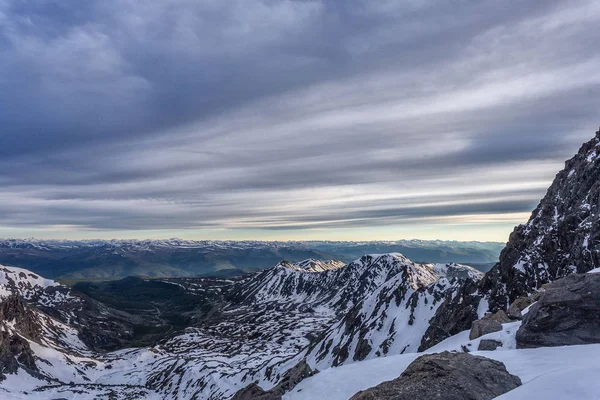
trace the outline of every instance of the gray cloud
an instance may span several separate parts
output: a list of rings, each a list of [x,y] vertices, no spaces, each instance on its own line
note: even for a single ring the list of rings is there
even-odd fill
[[[180,0],[142,4],[132,0],[80,1],[0,1],[0,226],[127,230],[174,229],[357,227],[424,222],[442,224],[450,216],[523,214],[533,207],[561,165],[594,132],[600,100],[600,59],[596,52],[600,7],[595,1],[516,1],[509,8],[503,1],[405,2],[250,0],[225,2]]]

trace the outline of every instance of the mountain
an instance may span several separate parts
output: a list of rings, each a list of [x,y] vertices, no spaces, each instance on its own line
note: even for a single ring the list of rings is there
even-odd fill
[[[365,254],[401,252],[410,258],[421,262],[436,263],[454,262],[473,264],[485,271],[495,262],[503,245],[498,243],[425,241],[418,240],[385,242],[323,242],[203,241],[196,241],[176,239],[160,240],[102,240],[80,241],[24,239],[0,239],[0,263],[24,268],[49,278],[69,281],[106,280],[123,278],[129,276],[160,277],[177,277],[200,276],[229,277],[268,268],[283,260],[288,260],[292,263],[307,259],[322,260],[340,260],[344,263],[349,263]]]
[[[495,265],[482,284],[483,291],[489,294],[490,309],[494,310],[507,307],[512,301],[539,288],[544,284],[573,273],[584,273],[600,265],[600,130],[593,139],[583,145],[575,156],[565,163],[565,167],[556,177],[546,194],[532,214],[528,223],[515,228],[506,247],[501,254],[499,263]]]
[[[577,154],[565,163],[565,168],[557,174],[554,181],[526,224],[517,226],[512,233],[506,246],[501,252],[500,259],[477,285],[466,284],[461,288],[459,296],[447,300],[441,305],[432,321],[419,349],[424,350],[449,336],[469,328],[471,323],[487,311],[494,312],[507,309],[516,300],[534,293],[545,284],[574,273],[585,273],[600,265],[600,130],[593,139],[582,145]]]
[[[385,267],[389,271],[394,271],[390,278],[365,295],[337,322],[317,341],[313,343],[307,357],[309,364],[321,369],[341,365],[349,361],[357,361],[406,352],[416,352],[432,317],[443,299],[447,296],[453,296],[456,289],[466,280],[479,280],[484,274],[469,267],[454,264],[442,265],[417,265],[400,255],[395,254],[376,259],[362,258],[367,270],[376,269],[372,264]]]
[[[234,280],[211,278],[144,279],[130,278],[115,282],[80,284],[71,289],[23,270],[5,267],[5,280],[17,276],[21,281],[6,286],[3,291],[23,303],[23,307],[60,325],[59,331],[68,332],[77,346],[42,340],[47,334],[35,336],[25,334],[17,327],[10,328],[12,337],[22,337],[30,348],[34,369],[22,369],[36,379],[26,390],[36,389],[49,396],[57,390],[74,391],[95,395],[100,391],[123,386],[148,390],[145,396],[218,399],[228,398],[238,390],[254,382],[271,389],[287,377],[287,372],[315,357],[333,353],[333,348],[316,353],[323,338],[333,337],[351,314],[355,317],[369,309],[372,300],[393,293],[398,295],[391,302],[383,301],[378,307],[389,317],[387,325],[409,324],[414,317],[420,322],[414,325],[414,337],[424,334],[426,320],[435,308],[435,298],[441,299],[461,279],[478,278],[480,273],[465,266],[416,264],[398,253],[364,256],[346,265],[336,261],[324,262],[311,259],[296,263],[282,262],[267,270]],[[35,297],[14,288],[28,287],[27,280],[36,280],[35,291],[40,299],[58,291],[71,298],[103,305],[107,311],[97,311],[99,321],[109,310],[111,315],[131,315],[132,319],[158,321],[170,329],[157,336],[154,346],[126,349],[127,344],[136,339],[136,326],[124,326],[115,330],[129,333],[128,342],[124,339],[123,350],[107,352],[80,338],[89,336],[77,319],[54,319],[50,315],[58,315],[62,306],[56,301],[57,310],[42,307]],[[378,349],[382,343],[374,336],[360,337],[360,331],[355,333],[363,348]],[[322,359],[318,364],[323,367],[345,363],[340,352]],[[387,338],[391,351],[395,352],[402,338],[391,333]],[[181,315],[181,323],[169,320],[168,311]],[[47,358],[49,347],[53,358],[71,360],[56,364]]]

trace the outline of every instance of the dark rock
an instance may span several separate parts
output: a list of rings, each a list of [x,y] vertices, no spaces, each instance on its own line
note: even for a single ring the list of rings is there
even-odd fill
[[[23,301],[19,296],[13,294],[2,300],[0,304],[0,321],[14,321],[15,328],[23,335],[30,339],[38,341],[40,339],[42,330],[37,317],[33,312]]]
[[[458,301],[447,299],[430,322],[430,328],[424,336],[419,350],[423,351],[450,336],[459,332],[456,327],[469,326],[477,317],[473,317],[473,307],[477,308],[480,299],[485,296],[489,311],[507,310],[510,304],[520,298],[530,296],[535,301],[536,291],[546,284],[571,274],[588,272],[600,264],[600,130],[593,139],[583,145],[575,156],[566,162],[564,170],[558,173],[554,181],[526,224],[518,226],[513,231],[505,248],[501,253],[499,262],[480,281],[476,290],[469,290],[470,294]]]
[[[281,400],[283,396],[274,394],[268,391],[265,391],[259,386],[255,383],[254,383],[237,392],[232,398],[231,400]]]
[[[478,319],[477,309],[481,296],[477,294],[477,283],[469,279],[461,286],[457,289],[456,294],[453,292],[448,293],[444,301],[437,310],[435,316],[430,320],[430,324],[423,337],[419,349],[420,352],[425,350],[439,343],[448,337],[454,335],[471,328],[472,322]]]
[[[502,330],[502,325],[494,319],[483,319],[479,320],[473,321],[469,337],[470,340],[473,340],[490,333],[497,332]]]
[[[267,391],[264,390],[255,383],[251,384],[237,392],[231,400],[280,400],[283,394],[291,390],[304,379],[314,375],[320,371],[316,370],[312,370],[305,360],[304,360],[286,372],[280,380],[278,385]]]
[[[5,331],[0,331],[0,382],[6,378],[5,374],[12,374],[17,373],[19,367],[23,368],[27,371],[31,373],[38,370],[35,361],[34,355],[27,341],[20,336],[11,334]]]
[[[271,392],[278,394],[283,394],[291,390],[299,383],[303,380],[314,375],[320,371],[316,370],[312,370],[310,366],[303,360],[284,374],[278,385],[271,389]]]
[[[512,302],[533,292],[544,284],[574,273],[585,273],[600,264],[600,130],[592,140],[582,145],[577,155],[565,163],[565,169],[558,173],[553,183],[533,213],[528,223],[515,228],[506,247],[501,253],[500,261],[483,279],[481,288],[490,293],[490,310],[505,309]],[[520,268],[514,268],[520,262]]]
[[[522,325],[518,331],[516,337],[518,348],[529,348],[600,343],[600,274],[580,274],[566,277],[547,286],[537,303],[533,305],[525,316]]]
[[[481,340],[479,345],[478,347],[478,351],[493,351],[497,349],[498,347],[502,347],[502,342],[501,342],[494,340],[486,339],[482,339],[484,340]]]
[[[426,355],[415,360],[400,377],[392,381],[385,382],[373,388],[360,392],[353,396],[350,400],[429,400],[433,399],[448,400],[490,400],[518,387],[522,384],[519,378],[508,373],[504,365],[500,362],[482,357],[463,353],[445,353]]]
[[[522,312],[517,307],[511,306],[507,311],[507,315],[513,320],[521,320],[523,316],[522,317]]]

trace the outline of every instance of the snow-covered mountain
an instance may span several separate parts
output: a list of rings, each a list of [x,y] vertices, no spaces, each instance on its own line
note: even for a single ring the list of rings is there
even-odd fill
[[[416,352],[424,334],[441,301],[448,296],[453,296],[456,289],[465,279],[478,280],[484,275],[470,267],[454,264],[418,265],[399,255],[386,255],[380,262],[402,265],[402,269],[360,300],[316,342],[312,344],[308,356],[309,364],[319,369],[341,365],[348,362],[357,361],[395,354],[402,354],[408,352]]]
[[[477,271],[458,265],[434,265],[416,264],[399,254],[366,255],[347,265],[336,261],[326,262],[308,260],[294,264],[282,262],[270,269],[230,284],[217,286],[226,301],[214,319],[207,320],[153,347],[105,353],[96,351],[82,341],[75,341],[76,346],[58,341],[49,343],[36,336],[23,335],[32,350],[38,371],[43,371],[43,379],[60,384],[75,383],[78,390],[87,391],[81,386],[85,382],[96,384],[88,393],[95,393],[103,387],[125,385],[152,389],[147,394],[162,397],[221,399],[228,398],[240,389],[254,382],[268,389],[280,382],[286,372],[306,359],[311,368],[332,366],[345,362],[339,357],[322,357],[317,361],[317,346],[320,337],[337,337],[340,327],[348,323],[348,316],[369,313],[365,325],[378,318],[377,313],[385,309],[386,316],[385,329],[392,323],[397,331],[387,336],[388,352],[399,353],[401,330],[410,331],[413,338],[423,334],[436,302],[443,298],[459,279],[456,275],[478,277]],[[70,338],[86,337],[78,320],[71,315],[73,323],[69,325],[44,313],[46,308],[36,301],[58,290],[70,301],[86,303],[86,298],[53,281],[44,279],[26,270],[5,268],[6,280],[11,282],[2,288],[6,294],[22,300],[25,307],[37,315],[48,319]],[[75,369],[76,379],[64,380],[63,376],[74,372],[58,363],[55,376],[45,361],[46,347],[50,348],[54,359],[60,359]],[[383,346],[376,334],[361,336],[362,329],[355,333],[364,345],[379,349]],[[176,282],[188,288],[202,298],[192,278]],[[375,311],[373,300],[390,296],[389,301],[383,301]],[[58,338],[61,334],[43,334]],[[43,385],[35,380],[33,387]],[[18,329],[10,334],[21,335]],[[57,310],[62,309],[62,304],[57,304]],[[413,347],[419,342],[412,340]]]
[[[324,261],[312,259],[308,259],[303,261],[295,263],[291,263],[286,261],[282,261],[279,266],[293,270],[299,271],[310,272],[321,272],[338,269],[343,267],[346,265],[342,262],[337,260],[332,260]]]

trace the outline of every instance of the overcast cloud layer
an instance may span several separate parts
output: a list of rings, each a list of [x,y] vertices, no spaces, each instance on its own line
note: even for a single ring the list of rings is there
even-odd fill
[[[418,237],[505,239],[513,224],[525,221],[556,173],[600,124],[600,1],[487,1],[229,0],[168,0],[143,2],[132,0],[0,0],[0,236],[159,236],[258,238],[337,237],[347,239]]]

